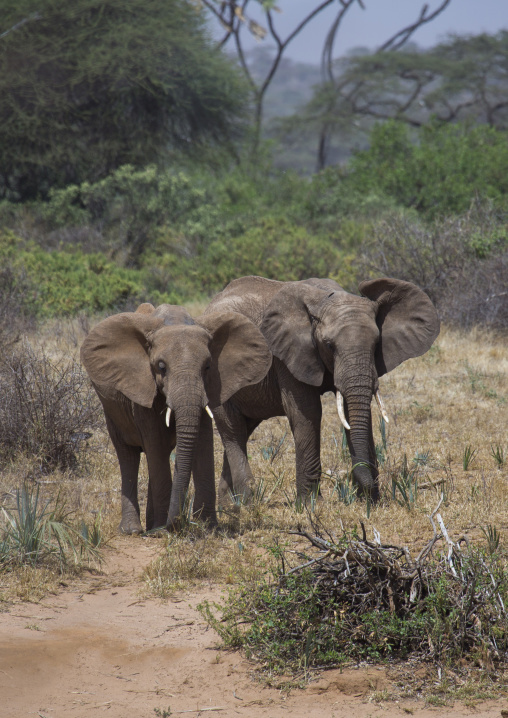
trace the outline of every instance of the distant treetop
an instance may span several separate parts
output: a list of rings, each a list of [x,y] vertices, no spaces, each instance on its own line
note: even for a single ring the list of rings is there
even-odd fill
[[[75,0],[71,3],[54,0],[3,0],[0,22],[0,196],[15,200],[46,196],[51,187],[100,179],[122,164],[144,165],[164,160],[175,148],[193,151],[203,143],[229,144],[241,134],[246,96],[244,83],[235,66],[208,37],[202,16],[188,0]]]

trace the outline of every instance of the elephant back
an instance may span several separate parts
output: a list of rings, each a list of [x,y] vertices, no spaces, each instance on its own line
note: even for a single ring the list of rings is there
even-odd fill
[[[256,276],[246,276],[232,281],[219,293],[213,297],[204,314],[232,311],[239,313],[245,316],[258,326],[261,324],[265,309],[273,297],[287,283]]]

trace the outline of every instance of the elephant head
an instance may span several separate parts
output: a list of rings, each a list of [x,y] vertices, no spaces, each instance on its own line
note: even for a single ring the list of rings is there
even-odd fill
[[[194,321],[182,306],[162,305],[155,309],[149,304],[143,304],[134,312],[121,313],[103,320],[88,335],[81,349],[82,361],[92,381],[101,395],[113,398],[117,392],[141,407],[152,408],[158,394],[164,397],[165,409],[159,418],[169,425],[171,413],[176,424],[176,469],[171,496],[168,519],[168,528],[172,526],[179,515],[189,483],[191,470],[196,451],[200,424],[204,410],[216,408],[242,387],[258,382],[265,376],[271,366],[271,354],[261,333],[247,318],[235,313],[215,313]]]
[[[409,282],[386,278],[361,282],[359,287],[362,297],[348,293],[331,280],[312,279],[287,284],[272,298],[265,311],[261,328],[271,350],[301,382],[318,387],[323,385],[326,370],[333,378],[339,415],[346,429],[353,465],[353,476],[361,491],[376,500],[378,496],[377,465],[372,432],[371,401],[374,394],[380,403],[378,378],[407,359],[421,355],[429,349],[439,332],[440,323],[433,304],[424,292]]]

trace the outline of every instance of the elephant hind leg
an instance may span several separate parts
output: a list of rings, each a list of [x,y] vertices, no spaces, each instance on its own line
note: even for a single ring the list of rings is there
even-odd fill
[[[222,471],[219,486],[219,505],[231,504],[232,497],[236,497],[243,502],[247,502],[251,499],[254,492],[255,482],[247,457],[247,440],[262,420],[245,417],[235,406],[228,402],[213,413],[225,448]]]

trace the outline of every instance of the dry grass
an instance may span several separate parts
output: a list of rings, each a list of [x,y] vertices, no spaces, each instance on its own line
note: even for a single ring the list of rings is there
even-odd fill
[[[409,361],[381,380],[381,390],[390,415],[385,463],[381,466],[382,501],[369,511],[365,503],[356,501],[348,505],[339,500],[335,487],[337,479],[343,480],[350,468],[349,459],[343,454],[341,430],[331,395],[325,395],[322,437],[323,497],[315,508],[318,519],[330,531],[350,530],[363,520],[370,538],[376,528],[385,542],[402,543],[414,548],[426,542],[433,531],[427,518],[437,502],[439,487],[444,487],[446,499],[440,510],[452,539],[463,535],[485,544],[487,527],[495,527],[499,533],[501,550],[506,550],[508,457],[508,361],[507,340],[477,331],[466,334],[444,329],[433,348],[424,357]],[[276,542],[291,546],[298,540],[285,531],[309,526],[308,512],[294,501],[295,486],[294,449],[286,418],[277,418],[263,423],[255,432],[249,445],[251,467],[263,486],[257,501],[252,505],[219,517],[220,530],[210,537],[197,529],[184,535],[161,540],[161,558],[146,570],[147,590],[162,596],[204,580],[224,584],[253,579],[265,571],[269,560],[265,547]],[[36,460],[21,457],[0,475],[0,505],[9,505],[13,491],[27,479],[39,482],[43,498],[51,497],[61,490],[72,508],[89,523],[100,510],[104,535],[109,536],[116,531],[120,518],[120,475],[116,457],[105,431],[96,431],[90,440],[84,462],[72,472],[57,471],[41,477]],[[85,320],[49,325],[32,340],[55,354],[76,354],[86,331]],[[392,480],[406,455],[409,468],[417,469],[419,486],[415,502],[408,506],[391,499]],[[147,482],[146,462],[142,461],[139,492],[143,513]],[[222,454],[220,440],[216,434],[216,476],[219,477]],[[467,472],[462,468],[466,446],[475,452]],[[504,451],[505,465],[499,466],[493,455],[497,447]],[[381,442],[378,426],[379,415],[373,404],[376,441]],[[3,577],[0,592],[4,598],[10,594]],[[14,592],[30,599],[30,589]],[[43,589],[33,589],[35,598]],[[53,590],[49,579],[46,590]]]
[[[386,459],[381,467],[382,501],[370,509],[358,500],[346,506],[337,496],[336,481],[344,479],[350,467],[349,458],[342,452],[342,435],[332,395],[325,396],[322,438],[323,497],[314,510],[320,523],[333,533],[351,529],[363,521],[371,539],[375,527],[384,541],[405,544],[414,549],[426,543],[433,533],[428,517],[436,505],[442,488],[446,496],[441,512],[452,539],[465,536],[485,546],[489,525],[499,531],[501,551],[507,548],[508,412],[508,361],[507,340],[477,331],[466,334],[444,329],[431,351],[421,358],[409,361],[381,380],[381,390],[389,411]],[[294,447],[286,418],[275,418],[262,424],[255,432],[249,444],[250,463],[255,476],[262,485],[258,501],[237,513],[221,514],[219,531],[214,537],[196,538],[195,533],[177,540],[170,538],[167,553],[147,574],[148,586],[160,595],[198,580],[227,582],[229,577],[242,578],[264,568],[259,556],[267,556],[263,547],[277,542],[297,546],[297,539],[285,533],[299,526],[309,527],[309,513],[294,500],[295,488]],[[419,486],[414,503],[409,505],[391,499],[392,479],[403,463],[405,455],[409,469],[417,472]],[[221,471],[222,447],[216,433],[216,476]],[[475,453],[467,471],[463,469],[465,447],[470,447]],[[381,444],[378,409],[373,406],[376,441]],[[504,453],[506,463],[500,467],[492,454],[498,446]],[[238,553],[239,540],[244,550]]]

